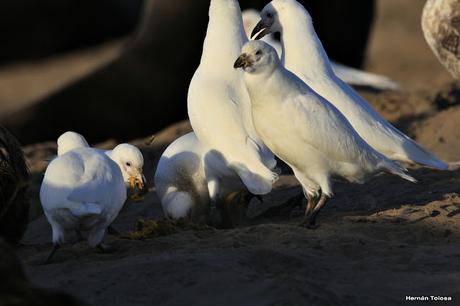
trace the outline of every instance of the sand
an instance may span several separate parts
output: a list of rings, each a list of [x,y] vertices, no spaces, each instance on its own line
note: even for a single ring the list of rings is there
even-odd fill
[[[425,44],[419,28],[419,18],[423,1],[380,0],[375,33],[368,54],[368,66],[372,71],[389,74],[405,86],[402,92],[388,92],[360,91],[374,107],[393,123],[450,164],[450,171],[439,171],[410,166],[410,173],[420,182],[413,184],[389,175],[380,175],[361,185],[336,182],[335,195],[319,217],[320,227],[314,231],[297,226],[301,220],[294,205],[281,205],[301,190],[294,177],[285,171],[277,183],[273,193],[264,197],[262,204],[252,201],[243,225],[232,229],[218,229],[203,227],[183,227],[165,235],[136,240],[108,235],[105,240],[117,248],[115,253],[103,254],[88,248],[84,242],[62,247],[50,265],[41,265],[51,248],[49,226],[41,212],[37,195],[46,161],[54,154],[55,146],[52,142],[27,146],[25,150],[32,172],[31,198],[33,207],[28,232],[17,252],[25,267],[26,274],[37,285],[66,292],[92,305],[400,305],[407,304],[405,296],[451,296],[457,304],[460,298],[460,166],[460,144],[458,123],[460,119],[460,86],[452,81]],[[162,219],[161,205],[155,193],[152,178],[157,160],[168,143],[190,130],[189,122],[181,122],[159,133],[151,146],[145,144],[151,133],[146,131],[146,138],[132,142],[141,147],[146,159],[145,170],[150,189],[143,202],[128,203],[113,226],[124,235],[134,230],[139,220]],[[109,140],[98,147],[110,148],[116,143]]]
[[[457,285],[460,277],[460,222],[460,169],[452,162],[450,171],[440,171],[411,167],[410,172],[420,183],[413,184],[389,175],[379,175],[363,185],[336,182],[334,197],[320,216],[318,230],[309,230],[298,226],[302,218],[293,213],[294,205],[281,205],[301,190],[294,177],[286,172],[277,183],[273,193],[264,197],[263,205],[251,202],[248,217],[242,226],[232,229],[196,228],[180,229],[164,236],[138,240],[109,236],[105,239],[119,249],[113,254],[102,254],[88,248],[84,242],[65,247],[57,253],[53,263],[45,266],[41,264],[50,249],[50,229],[45,219],[37,209],[19,252],[26,265],[26,270],[32,281],[47,288],[60,289],[94,305],[184,305],[192,302],[201,305],[294,305],[301,304],[324,305],[375,305],[405,304],[406,295],[440,295],[460,298],[460,290]],[[421,93],[363,93],[378,110],[422,143],[447,160],[454,161],[460,152],[455,140],[449,136],[458,133],[455,123],[449,124],[460,111],[460,106],[455,101],[445,102],[455,87],[446,84],[445,91],[432,96]],[[152,185],[153,169],[161,153],[169,142],[191,129],[187,121],[160,132],[152,145],[146,145],[148,138],[132,142],[142,148],[146,161],[145,171],[151,187],[146,199],[139,203],[128,203],[114,224],[115,228],[124,234],[134,230],[139,220],[162,219],[161,205]],[[25,149],[36,173],[42,171],[47,164],[38,162],[53,154],[54,145],[50,143]],[[113,146],[114,142],[109,141],[97,146],[107,148]],[[41,178],[35,173],[37,184]]]

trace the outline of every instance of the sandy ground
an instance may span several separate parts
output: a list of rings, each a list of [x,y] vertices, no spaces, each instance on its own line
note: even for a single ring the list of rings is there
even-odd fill
[[[41,264],[50,249],[50,229],[45,218],[37,212],[19,252],[26,265],[26,270],[33,281],[46,287],[63,290],[95,305],[183,305],[193,301],[201,305],[292,305],[310,303],[314,305],[375,305],[405,304],[405,295],[445,295],[460,298],[459,278],[460,236],[460,170],[452,163],[452,170],[444,172],[411,167],[411,173],[420,181],[416,185],[389,175],[380,175],[363,185],[336,183],[335,195],[320,218],[321,226],[314,231],[299,227],[300,218],[292,214],[293,207],[280,205],[301,191],[293,176],[286,174],[278,181],[274,192],[264,198],[263,205],[252,200],[244,227],[226,230],[199,228],[182,230],[163,236],[140,240],[132,240],[110,236],[105,239],[119,249],[115,254],[102,254],[89,249],[84,242],[63,248],[57,254],[53,263],[45,266]],[[151,191],[142,203],[128,203],[113,226],[124,234],[134,230],[139,219],[162,219],[160,203],[151,185]],[[402,127],[418,138],[418,132],[437,133],[437,127],[428,131],[425,122],[438,122],[444,113],[458,114],[460,107],[455,105],[438,112],[436,98],[411,96],[417,106],[415,114],[425,112],[427,118]],[[150,182],[153,174],[153,167],[166,144],[190,128],[185,121],[160,133],[152,146],[146,146],[144,140],[135,141],[143,150],[146,161],[145,171]],[[394,107],[407,98],[405,94],[389,93],[367,94],[374,106],[384,114],[391,108],[394,122],[401,120],[411,108]],[[30,161],[37,166],[36,171],[45,165],[38,162],[52,155],[54,145],[50,143],[35,147],[26,148]],[[440,142],[432,144],[432,149],[449,157],[460,153],[454,145],[450,151]],[[114,143],[108,142],[99,147],[110,147]],[[40,174],[35,174],[35,182],[40,182]],[[395,108],[400,115],[395,117]]]
[[[280,205],[301,191],[294,178],[286,171],[279,181],[273,193],[264,197],[263,204],[253,200],[244,225],[237,228],[224,230],[202,227],[187,227],[162,236],[138,240],[109,236],[105,239],[118,249],[114,254],[102,254],[90,249],[82,242],[62,248],[50,265],[40,265],[51,248],[49,226],[40,211],[37,193],[46,162],[54,153],[54,143],[44,143],[24,148],[34,177],[30,191],[33,207],[29,229],[18,251],[30,279],[40,286],[65,291],[93,305],[381,305],[406,304],[405,296],[433,295],[450,296],[460,301],[460,167],[460,145],[458,123],[460,119],[460,91],[430,52],[421,35],[419,16],[424,1],[380,0],[375,33],[368,54],[368,66],[371,71],[387,74],[405,85],[405,91],[379,93],[368,91],[361,92],[385,117],[440,157],[451,163],[451,170],[444,172],[411,167],[409,172],[420,181],[415,185],[389,175],[379,175],[363,185],[336,182],[334,197],[320,216],[320,227],[314,231],[299,227],[300,218],[291,212],[296,207]],[[113,225],[123,234],[134,230],[139,220],[162,219],[161,207],[152,182],[155,164],[167,144],[191,128],[184,122],[158,133],[156,141],[148,147],[143,140],[133,141],[142,148],[146,161],[145,171],[150,184],[150,191],[143,202],[128,203]],[[109,148],[115,144],[109,141],[97,146]]]

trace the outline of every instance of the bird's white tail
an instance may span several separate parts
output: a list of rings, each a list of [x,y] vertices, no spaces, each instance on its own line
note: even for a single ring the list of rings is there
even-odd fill
[[[78,207],[70,209],[72,214],[77,217],[83,217],[93,215],[97,215],[101,214],[102,210],[102,208],[100,205],[92,203],[83,203],[78,206]]]
[[[334,71],[339,78],[343,81],[351,85],[363,86],[367,86],[378,89],[383,90],[400,90],[400,85],[396,82],[385,76],[379,75],[364,71],[349,67],[338,63],[334,63],[333,66]]]
[[[169,188],[161,200],[164,214],[168,217],[175,219],[184,218],[188,216],[190,212],[193,207],[193,200],[189,193],[184,191],[180,191],[175,188]]]
[[[438,159],[438,158],[411,139],[410,140],[410,148],[405,148],[408,156],[411,160],[419,164],[436,169],[441,170],[448,170],[448,164]]]
[[[379,168],[385,171],[399,176],[404,179],[412,182],[415,183],[418,181],[407,173],[407,170],[396,162],[393,161],[386,158],[385,159]]]

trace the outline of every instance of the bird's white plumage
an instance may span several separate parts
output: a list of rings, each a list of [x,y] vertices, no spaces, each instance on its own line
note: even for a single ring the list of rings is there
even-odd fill
[[[383,75],[376,74],[354,68],[332,61],[331,62],[332,68],[337,77],[343,81],[351,85],[360,86],[366,86],[381,90],[398,90],[401,88],[399,84],[391,79]]]
[[[343,177],[350,181],[361,182],[370,174],[381,171],[392,172],[408,180],[415,181],[395,162],[391,161],[368,145],[355,131],[344,116],[331,104],[315,92],[296,76],[282,66],[273,48],[261,41],[252,41],[243,47],[242,53],[251,64],[246,69],[245,80],[251,99],[255,128],[269,148],[292,168],[296,177],[308,194],[315,195],[320,190],[325,194],[330,196],[332,192],[330,177],[335,175]]]
[[[229,168],[228,169],[220,159],[212,157],[213,153],[197,139],[195,134],[192,132],[177,139],[167,147],[159,160],[155,174],[155,182],[156,192],[161,201],[165,216],[174,219],[190,217],[195,220],[206,214],[209,209],[210,199],[209,194],[207,177],[211,177],[217,179],[218,183],[221,187],[217,196],[217,200],[223,199],[229,192],[242,190],[246,189],[236,172]]]
[[[232,65],[242,46],[247,39],[243,29],[240,9],[237,0],[211,0],[209,12],[209,22],[200,65],[194,75],[189,88],[188,97],[188,113],[194,131],[200,142],[212,151],[210,157],[224,161],[225,166],[236,172],[250,191],[255,194],[265,194],[270,192],[277,175],[271,171],[275,166],[276,162],[272,154],[265,146],[255,131],[252,120],[249,96],[244,86],[241,73],[232,69]],[[218,194],[219,186],[216,179],[212,177],[207,177],[208,187],[212,199]]]
[[[340,79],[349,84],[359,86],[367,86],[382,90],[397,90],[401,88],[398,83],[385,76],[372,73],[353,68],[333,61],[331,61],[332,68],[334,72]],[[242,13],[244,28],[246,34],[249,38],[253,29],[260,20],[260,13],[254,9],[245,9]],[[274,38],[273,34],[268,34],[261,39],[274,47],[280,57],[282,56],[282,47],[279,41]]]
[[[40,199],[46,216],[52,227],[53,233],[53,243],[60,244],[66,241],[66,237],[69,231],[78,230],[89,230],[88,242],[93,248],[100,243],[104,235],[106,229],[113,221],[122,207],[126,199],[126,187],[121,171],[117,164],[104,154],[97,150],[90,148],[77,148],[59,156],[50,163],[46,171],[40,192]]]
[[[58,156],[66,153],[74,149],[78,148],[89,147],[89,145],[86,140],[82,135],[75,132],[69,131],[63,134],[58,138],[57,143],[57,152]]]
[[[305,8],[295,0],[274,0],[262,10],[261,15],[264,22],[271,24],[271,31],[281,31],[281,41],[283,49],[283,63],[287,69],[294,73],[314,90],[330,102],[346,117],[353,127],[364,140],[375,149],[389,158],[400,161],[416,163],[439,169],[447,169],[447,165],[438,159],[407,136],[394,127],[384,119],[355,91],[335,75],[325,51],[314,30],[311,18]],[[267,19],[268,14],[273,14],[272,21]]]
[[[143,180],[142,168],[143,164],[143,158],[140,150],[129,144],[121,144],[109,151],[90,148],[83,136],[74,132],[66,132],[58,138],[58,156],[49,163],[40,190],[40,200],[46,216],[52,228],[53,235],[52,239],[55,246],[64,243],[71,232],[78,230],[89,230],[88,239],[89,246],[94,247],[101,243],[107,227],[112,223],[121,209],[127,197],[126,185],[130,184],[130,177],[134,177],[138,180]]]

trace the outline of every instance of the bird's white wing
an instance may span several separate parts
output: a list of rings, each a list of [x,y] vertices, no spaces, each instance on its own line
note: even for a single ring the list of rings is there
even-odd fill
[[[375,170],[379,169],[390,172],[410,181],[415,182],[414,178],[406,174],[406,170],[397,163],[388,159],[384,156],[375,150],[360,137],[347,120],[335,107],[322,97],[313,92],[309,92],[292,97],[284,104],[291,108],[290,113],[292,114],[291,121],[298,132],[303,141],[316,150],[320,154],[327,157],[330,161],[353,164],[359,163],[365,168],[370,167]]]
[[[321,97],[313,93],[305,93],[289,98],[285,105],[291,108],[292,122],[302,139],[323,154],[336,161],[344,162],[355,161],[363,155],[372,154],[375,152],[358,135],[343,115],[330,103]]]
[[[335,82],[330,89],[329,94],[333,101],[340,101],[340,109],[356,130],[371,146],[383,154],[392,159],[414,162],[438,169],[447,169],[447,165],[425,149],[409,137],[400,131],[387,121],[376,111],[353,89],[343,81],[336,78]]]
[[[117,165],[107,157],[99,153],[85,155],[84,164],[84,171],[79,181],[68,195],[67,199],[71,202],[78,203],[82,205],[71,210],[75,215],[94,214],[99,214],[109,205],[115,202],[119,202],[122,195],[120,188],[122,181],[122,175]]]

